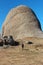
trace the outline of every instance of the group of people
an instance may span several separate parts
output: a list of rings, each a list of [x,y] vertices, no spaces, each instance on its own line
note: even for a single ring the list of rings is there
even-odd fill
[[[14,41],[12,36],[7,37],[6,35],[5,37],[2,38],[4,39],[0,39],[0,46],[6,45],[7,47],[9,45],[14,46],[18,46],[19,44],[19,42],[15,41]],[[23,51],[24,48],[24,44],[22,42],[21,47]]]

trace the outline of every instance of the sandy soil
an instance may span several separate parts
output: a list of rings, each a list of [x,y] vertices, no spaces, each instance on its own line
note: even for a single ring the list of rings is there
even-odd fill
[[[43,44],[36,44],[28,45],[30,44],[25,44],[25,46],[23,50],[22,51],[21,45],[15,47],[9,46],[8,48],[0,47],[0,65],[43,65]],[[36,42],[37,42],[37,41],[36,40]]]

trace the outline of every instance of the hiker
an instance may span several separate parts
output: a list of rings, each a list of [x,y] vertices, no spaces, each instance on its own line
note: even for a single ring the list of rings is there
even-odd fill
[[[5,41],[5,45],[7,45],[6,39],[3,41]]]
[[[22,42],[22,49],[24,49],[24,44]]]

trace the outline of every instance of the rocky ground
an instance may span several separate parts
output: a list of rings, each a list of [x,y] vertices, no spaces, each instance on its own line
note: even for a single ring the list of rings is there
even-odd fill
[[[26,44],[25,42],[24,47],[23,51],[21,45],[17,46],[13,47],[15,46],[11,47],[13,46],[9,46],[8,48],[0,47],[0,65],[43,65],[43,43],[41,44],[42,43],[38,44],[40,43],[36,44],[33,44],[37,42],[37,40],[36,42],[34,38],[34,40],[35,42],[32,44]],[[42,41],[43,40],[39,41],[42,42]],[[29,39],[30,39],[30,38],[29,37]]]

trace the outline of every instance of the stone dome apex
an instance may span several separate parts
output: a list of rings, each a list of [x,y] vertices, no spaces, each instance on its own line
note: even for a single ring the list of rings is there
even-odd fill
[[[8,20],[10,18],[11,18],[16,15],[20,13],[27,12],[28,12],[29,9],[31,12],[31,9],[24,5],[19,5],[21,6],[18,6],[14,8],[11,9],[8,14],[5,20],[5,21]],[[5,24],[6,22],[3,23]]]
[[[16,8],[12,8],[10,12],[8,14],[5,21],[8,20],[9,20],[14,16],[20,13],[28,13],[35,15],[36,19],[37,17],[36,16],[32,9],[27,7],[28,6],[22,5],[18,6]],[[39,21],[37,22],[41,30],[41,26]],[[5,23],[5,24],[9,22],[9,21],[3,23]],[[33,13],[31,13],[31,12],[32,12]],[[38,20],[39,19],[37,19],[37,20]],[[31,22],[32,22],[32,21],[31,20]]]

